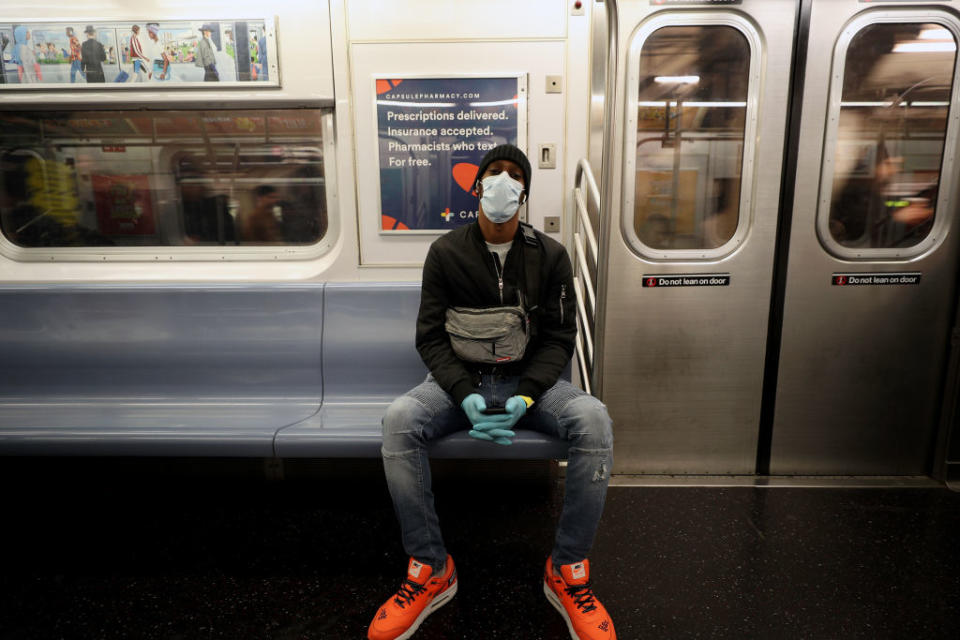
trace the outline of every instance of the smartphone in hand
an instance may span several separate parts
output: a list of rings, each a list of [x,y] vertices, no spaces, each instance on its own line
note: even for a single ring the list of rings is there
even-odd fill
[[[486,415],[497,415],[506,413],[505,407],[488,407],[481,412]]]

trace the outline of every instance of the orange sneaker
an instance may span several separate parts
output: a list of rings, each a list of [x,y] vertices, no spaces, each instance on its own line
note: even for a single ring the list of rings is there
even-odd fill
[[[407,575],[398,592],[381,606],[370,625],[367,636],[369,640],[406,640],[412,636],[426,617],[453,598],[457,591],[457,575],[452,557],[448,554],[444,573],[439,576],[432,576],[432,568],[410,558]]]
[[[548,600],[560,613],[566,621],[572,640],[616,640],[616,633],[608,612],[595,596],[589,583],[589,561],[585,559],[581,562],[560,566],[560,576],[554,570],[552,560],[547,558],[544,580],[544,592]]]

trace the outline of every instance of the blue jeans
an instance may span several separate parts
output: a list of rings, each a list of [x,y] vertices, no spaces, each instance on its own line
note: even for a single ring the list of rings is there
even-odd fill
[[[464,412],[429,374],[425,381],[392,403],[383,420],[383,440],[382,453],[386,478],[400,525],[405,552],[422,563],[438,568],[444,566],[446,553],[434,504],[427,446],[428,441],[471,427]],[[551,556],[556,566],[579,562],[588,556],[601,516],[613,461],[612,422],[603,403],[564,380],[560,380],[543,394],[517,424],[515,428],[535,430],[568,441],[569,449],[564,502]],[[489,406],[502,406],[516,391],[519,378],[483,375],[478,391]],[[482,446],[501,446],[485,442]]]
[[[70,79],[71,83],[75,83],[75,80],[77,73],[80,73],[82,79],[85,79],[85,74],[83,73],[81,64],[80,60],[71,60]]]

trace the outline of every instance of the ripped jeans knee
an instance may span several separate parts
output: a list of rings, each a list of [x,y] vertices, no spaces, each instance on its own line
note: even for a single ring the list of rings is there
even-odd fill
[[[552,555],[554,562],[559,565],[577,562],[588,556],[602,513],[613,464],[613,446],[612,423],[605,406],[595,397],[583,395],[570,402],[563,413],[561,423],[566,429],[569,446],[568,464],[566,472],[564,506]]]
[[[579,450],[587,453],[600,452],[611,452],[613,445],[612,423],[605,405],[593,396],[582,396],[571,402],[562,418],[568,431],[571,450]]]

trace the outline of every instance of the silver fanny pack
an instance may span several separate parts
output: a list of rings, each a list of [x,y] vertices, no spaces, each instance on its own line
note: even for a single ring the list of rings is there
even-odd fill
[[[521,360],[530,338],[529,318],[522,304],[514,306],[505,306],[489,308],[475,308],[455,307],[447,309],[445,327],[456,355],[463,360],[476,363],[493,364],[501,364]]]

